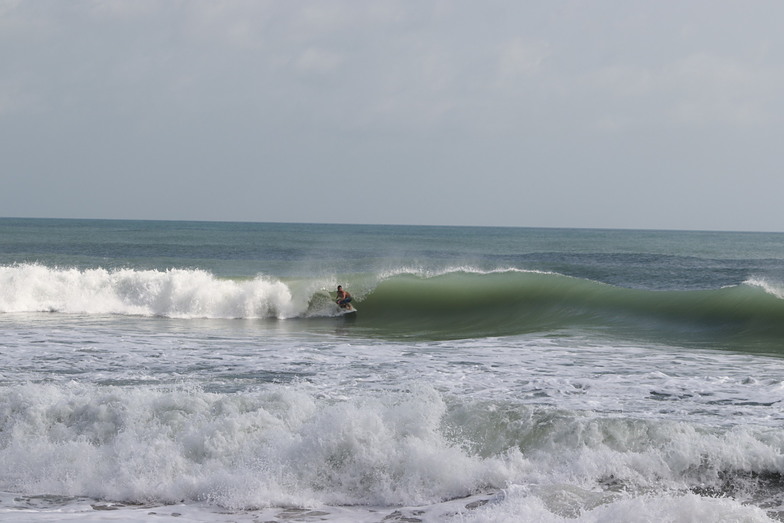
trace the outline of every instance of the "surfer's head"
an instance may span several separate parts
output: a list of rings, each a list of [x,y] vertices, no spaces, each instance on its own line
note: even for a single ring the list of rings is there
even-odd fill
[[[337,290],[342,290],[342,286],[340,285],[338,285],[337,288]]]

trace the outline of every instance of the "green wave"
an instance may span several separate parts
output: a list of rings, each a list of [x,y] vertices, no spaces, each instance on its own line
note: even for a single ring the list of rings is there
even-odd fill
[[[430,277],[411,274],[402,274],[385,279],[358,301],[362,321],[366,326],[405,336],[428,336],[446,338],[501,336],[569,329],[592,329],[625,336],[691,341],[777,342],[784,339],[784,301],[757,286],[743,285],[719,289],[694,291],[655,291],[623,288],[558,274],[510,271],[483,273],[458,271]]]

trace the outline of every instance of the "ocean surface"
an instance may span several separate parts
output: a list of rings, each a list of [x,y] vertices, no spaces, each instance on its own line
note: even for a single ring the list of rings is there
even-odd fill
[[[784,521],[784,234],[605,230],[74,220],[0,219],[0,521],[580,522]],[[339,283],[353,295],[357,314],[342,316],[333,299]]]

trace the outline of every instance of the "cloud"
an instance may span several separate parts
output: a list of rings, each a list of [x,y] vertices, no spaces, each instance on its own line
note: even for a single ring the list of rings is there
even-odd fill
[[[344,60],[343,56],[339,54],[326,49],[314,47],[308,47],[300,53],[294,64],[295,69],[300,73],[306,75],[310,75],[314,74],[319,75],[334,73],[340,66]]]
[[[317,193],[302,217],[276,195],[332,186],[328,173],[351,173],[367,190],[406,197],[405,183],[415,183],[421,192],[421,214],[395,218],[401,210],[371,199],[356,221],[464,221],[463,214],[440,215],[437,207],[447,193],[453,209],[466,208],[480,195],[489,207],[476,219],[488,224],[523,212],[547,225],[548,207],[514,208],[516,190],[563,194],[576,210],[611,199],[613,192],[633,192],[641,165],[655,179],[672,169],[688,187],[686,172],[724,171],[726,176],[749,158],[757,157],[760,177],[779,163],[763,152],[779,133],[783,71],[773,2],[757,7],[719,2],[645,4],[607,1],[600,8],[577,0],[535,3],[497,1],[408,1],[147,0],[0,0],[0,131],[5,139],[4,159],[24,172],[59,173],[79,181],[72,186],[93,186],[109,172],[133,186],[135,180],[171,176],[163,184],[186,178],[194,194],[201,185],[248,187],[271,196],[259,219],[323,220],[332,210],[319,208]],[[725,146],[743,131],[759,150],[742,154]],[[13,143],[27,135],[28,149],[47,149],[52,156],[36,158]],[[242,212],[251,218],[262,212],[252,205]],[[358,183],[352,185],[354,200],[363,199]],[[212,209],[235,216],[239,208]],[[512,207],[495,210],[493,201]],[[206,187],[200,200],[212,197]],[[568,226],[566,214],[557,223]]]
[[[770,113],[768,105],[776,94],[781,90],[781,72],[752,63],[745,63],[729,58],[700,53],[688,56],[677,62],[663,73],[663,82],[668,83],[677,96],[671,114],[676,121],[697,124],[726,123],[744,126],[765,123]]]
[[[499,53],[498,66],[499,83],[505,86],[513,85],[522,78],[537,74],[543,62],[550,53],[550,45],[546,42],[525,42],[522,37],[515,37],[503,44]]]
[[[602,67],[589,73],[583,80],[584,87],[593,90],[596,95],[609,99],[608,106],[613,110],[624,112],[632,106],[647,107],[647,111],[636,111],[636,118],[603,115],[603,125],[610,121],[643,124],[658,124],[704,126],[718,123],[745,126],[764,124],[769,121],[776,93],[780,91],[784,71],[765,64],[744,62],[733,58],[701,53],[693,53],[655,68],[632,65],[613,65]]]
[[[92,15],[97,18],[120,19],[132,19],[154,15],[160,10],[160,3],[155,0],[135,0],[131,1],[115,0],[88,0],[85,5]],[[169,0],[172,2],[179,2],[179,0]]]
[[[6,79],[0,80],[0,119],[1,117],[17,113],[40,113],[42,109],[40,100],[26,89],[24,83],[18,79]]]

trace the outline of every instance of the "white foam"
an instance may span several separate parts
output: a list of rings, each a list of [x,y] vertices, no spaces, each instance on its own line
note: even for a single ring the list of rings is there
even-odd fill
[[[762,509],[745,505],[732,499],[705,497],[694,494],[656,494],[635,496],[623,493],[607,496],[593,491],[565,486],[553,488],[548,494],[533,495],[527,487],[513,486],[505,490],[505,496],[499,501],[488,503],[472,511],[465,511],[450,520],[468,523],[474,523],[534,521],[542,523],[595,523],[606,522],[643,523],[708,521],[719,523],[725,522],[766,523],[774,521]]]
[[[613,491],[599,488],[601,481],[616,482],[636,497],[652,491],[688,492],[691,488],[722,488],[721,473],[784,471],[780,432],[751,427],[709,431],[686,423],[605,418],[585,414],[478,403],[464,404],[450,414],[444,396],[431,387],[412,384],[407,391],[368,393],[340,400],[318,397],[306,387],[277,387],[254,393],[214,394],[192,387],[159,388],[90,386],[73,382],[62,384],[28,384],[0,389],[0,471],[0,490],[147,503],[198,501],[234,510],[289,506],[425,506],[511,485],[527,485],[526,498],[540,498],[550,512],[563,513],[572,505],[560,506],[556,500],[576,496],[573,505],[582,510],[614,502]],[[600,493],[595,499],[581,492]]]
[[[293,389],[256,394],[217,395],[186,388],[167,390],[143,388],[94,387],[72,383],[58,386],[29,384],[0,391],[0,416],[3,420],[0,454],[0,490],[146,502],[204,501],[234,510],[268,506],[371,505],[425,504],[448,498],[466,496],[484,484],[501,485],[515,469],[526,465],[518,453],[480,459],[448,441],[439,429],[445,406],[440,396],[431,389],[355,399],[333,403]]]
[[[784,283],[780,282],[772,281],[770,279],[762,277],[752,277],[743,282],[745,284],[751,286],[760,288],[767,293],[780,299],[784,299]]]
[[[555,272],[527,269],[523,269],[511,267],[504,267],[492,269],[484,269],[470,265],[455,265],[437,269],[412,266],[406,266],[387,270],[382,272],[379,277],[382,280],[401,275],[408,275],[417,276],[425,278],[431,278],[458,273],[486,275],[491,274],[517,273],[564,276]]]
[[[241,318],[290,317],[302,314],[307,306],[306,296],[295,299],[287,285],[279,281],[260,276],[250,280],[237,281],[220,279],[203,270],[170,269],[165,271],[120,269],[116,270],[90,269],[86,270],[51,268],[35,264],[0,266],[0,312],[30,312],[53,311],[70,313],[143,315],[182,318]]]

